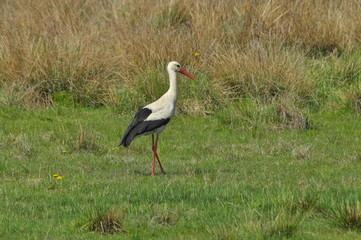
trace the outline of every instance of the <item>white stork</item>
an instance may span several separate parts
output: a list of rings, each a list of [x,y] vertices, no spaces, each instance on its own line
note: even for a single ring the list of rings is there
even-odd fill
[[[135,138],[139,136],[146,135],[152,135],[152,144],[153,158],[151,176],[154,176],[154,171],[156,159],[158,162],[162,173],[165,174],[162,166],[158,156],[157,149],[158,139],[160,134],[165,128],[174,114],[175,111],[178,93],[177,84],[177,71],[185,75],[193,80],[197,79],[189,73],[183,68],[182,69],[178,62],[173,61],[168,64],[167,69],[169,76],[170,85],[168,91],[160,98],[156,101],[143,107],[135,116],[133,120],[125,131],[119,145],[123,145],[124,147],[128,147]],[[156,139],[153,138],[156,133]]]

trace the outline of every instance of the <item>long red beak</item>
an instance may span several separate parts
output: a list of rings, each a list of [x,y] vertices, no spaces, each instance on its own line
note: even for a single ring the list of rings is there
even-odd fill
[[[195,77],[188,72],[183,68],[180,68],[179,72],[185,75],[193,80],[196,80]]]

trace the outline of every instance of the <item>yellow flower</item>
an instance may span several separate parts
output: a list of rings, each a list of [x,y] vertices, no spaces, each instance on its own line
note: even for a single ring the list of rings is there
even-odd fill
[[[195,51],[194,56],[196,56],[196,57],[200,55],[200,53],[196,52]]]
[[[56,178],[60,176],[56,173],[52,175],[52,176]]]
[[[58,176],[55,178],[60,180],[64,178],[61,176]]]

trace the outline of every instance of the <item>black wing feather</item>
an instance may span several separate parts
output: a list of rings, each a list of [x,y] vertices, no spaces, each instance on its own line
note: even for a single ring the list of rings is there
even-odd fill
[[[128,142],[127,139],[132,129],[136,126],[141,122],[145,120],[152,112],[151,109],[146,108],[142,108],[142,109],[138,111],[133,120],[125,131],[121,140],[119,143],[119,146],[122,145],[126,147],[130,144],[131,140],[130,141],[127,145],[126,142]]]
[[[125,147],[129,146],[135,137],[141,134],[143,134],[154,130],[162,126],[167,124],[170,120],[170,118],[157,120],[148,121],[144,121],[152,112],[151,110],[147,108],[143,108],[136,114],[133,120],[124,133],[119,145],[123,145]]]

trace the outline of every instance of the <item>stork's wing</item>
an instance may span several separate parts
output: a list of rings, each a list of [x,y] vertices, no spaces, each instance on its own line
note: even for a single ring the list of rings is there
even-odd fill
[[[142,108],[135,116],[133,120],[124,133],[122,138],[120,142],[119,141],[119,146],[122,145],[126,147],[130,144],[133,139],[131,139],[129,137],[130,132],[138,125],[146,119],[152,112],[152,110],[148,108]]]

